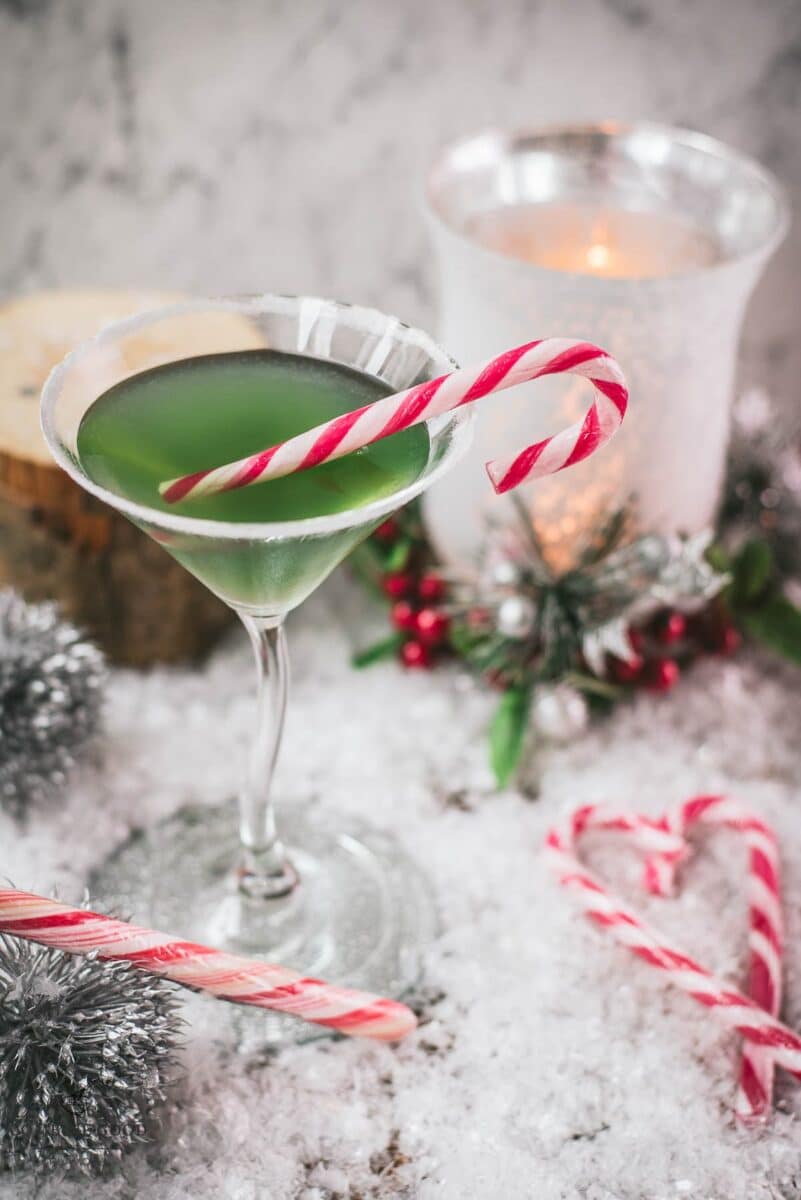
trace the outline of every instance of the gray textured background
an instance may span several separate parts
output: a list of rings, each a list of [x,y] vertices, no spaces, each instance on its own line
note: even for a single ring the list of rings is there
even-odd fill
[[[416,186],[432,147],[451,135],[494,123],[515,124],[607,116],[655,118],[707,130],[758,156],[786,182],[796,211],[801,210],[801,3],[786,0],[393,0],[0,0],[0,292],[11,293],[40,286],[78,284],[165,286],[204,290],[306,290],[377,304],[417,322],[432,324],[434,300]],[[748,377],[764,380],[792,407],[801,366],[801,228],[797,222],[756,297],[748,329]]]

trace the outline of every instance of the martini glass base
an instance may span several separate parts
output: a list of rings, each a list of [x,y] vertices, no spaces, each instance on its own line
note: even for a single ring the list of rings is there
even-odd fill
[[[274,900],[250,899],[238,891],[234,869],[241,852],[237,836],[237,807],[234,803],[217,808],[189,806],[146,831],[135,833],[91,874],[91,897],[142,924],[232,952],[271,960],[309,975],[398,999],[420,980],[421,954],[436,932],[436,919],[430,892],[423,877],[390,836],[361,822],[317,809],[280,811],[281,835],[301,882],[289,895]],[[230,1031],[240,1048],[249,1050],[325,1036],[325,1029],[275,1014],[221,1003]]]

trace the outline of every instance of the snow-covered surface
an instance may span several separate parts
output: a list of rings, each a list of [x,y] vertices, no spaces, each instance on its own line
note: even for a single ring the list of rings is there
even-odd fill
[[[184,1066],[159,1143],[128,1157],[113,1177],[91,1183],[0,1178],[0,1200],[180,1200],[317,1200],[371,1198],[549,1200],[760,1200],[801,1198],[801,1087],[785,1076],[779,1080],[780,1110],[766,1131],[743,1133],[731,1121],[738,1047],[692,999],[665,991],[659,978],[585,924],[546,874],[537,851],[556,815],[580,802],[608,799],[656,812],[699,789],[728,789],[774,822],[782,840],[789,939],[786,1019],[801,1027],[801,713],[798,674],[749,658],[705,663],[667,700],[644,697],[573,744],[545,756],[539,800],[492,790],[483,733],[493,700],[452,673],[404,674],[390,663],[356,674],[347,661],[364,619],[362,599],[339,580],[310,602],[290,624],[295,685],[277,786],[289,798],[320,792],[334,804],[392,829],[434,880],[444,931],[430,950],[422,995],[426,1015],[419,1032],[397,1049],[350,1041],[312,1043],[263,1060],[236,1056],[215,1040],[215,1002],[194,1000]],[[211,804],[230,792],[250,728],[250,665],[244,637],[233,636],[203,670],[114,674],[109,693],[104,767],[83,769],[60,809],[36,814],[24,830],[0,816],[1,871],[23,887],[78,897],[86,870],[137,824],[157,818],[190,799]],[[745,935],[741,848],[723,834],[703,847],[685,873],[684,892],[676,901],[639,901],[651,918],[709,965],[736,978],[743,967]],[[637,863],[605,846],[594,851],[593,863],[628,891]]]

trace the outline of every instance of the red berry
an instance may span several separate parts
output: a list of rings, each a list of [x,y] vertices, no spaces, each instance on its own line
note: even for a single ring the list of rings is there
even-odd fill
[[[415,625],[416,632],[420,640],[428,645],[434,645],[440,643],[446,635],[449,627],[449,619],[445,614],[435,608],[424,608],[417,613]]]
[[[657,631],[658,640],[662,643],[668,645],[680,641],[687,635],[687,621],[685,615],[678,611],[672,611],[660,624]]]
[[[374,532],[374,537],[378,540],[385,543],[390,543],[396,540],[400,532],[400,528],[396,520],[389,518],[379,525]]]
[[[406,667],[412,669],[423,669],[429,667],[431,663],[431,653],[428,647],[415,640],[409,640],[400,649],[400,656],[401,660]]]
[[[391,622],[398,630],[411,632],[415,628],[417,614],[411,604],[406,600],[401,599],[395,602],[391,609]]]
[[[674,659],[667,658],[656,661],[649,665],[645,679],[648,690],[655,692],[665,692],[671,689],[677,683],[680,676],[680,669],[678,664]]]
[[[423,601],[430,602],[437,601],[443,596],[445,589],[445,582],[440,576],[434,573],[428,573],[423,575],[418,584],[418,594]]]
[[[383,590],[391,599],[398,599],[406,595],[411,591],[413,584],[413,580],[410,574],[403,572],[391,572],[386,575],[383,580]]]
[[[610,665],[613,677],[619,684],[632,684],[636,682],[642,673],[645,663],[641,655],[637,654],[628,660],[613,658]]]
[[[736,652],[742,644],[742,638],[739,632],[734,625],[726,624],[720,630],[717,635],[716,641],[717,643],[716,648],[717,652],[723,655],[730,655]]]

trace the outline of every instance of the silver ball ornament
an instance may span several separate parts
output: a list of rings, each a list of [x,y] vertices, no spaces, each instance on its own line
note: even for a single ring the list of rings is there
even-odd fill
[[[172,986],[122,962],[103,962],[91,956],[78,956],[0,936],[0,1167],[14,1171],[99,1173],[133,1147],[149,1139],[157,1125],[156,1113],[166,1098],[166,1087],[174,1072],[182,1024]]]
[[[105,667],[102,653],[74,627],[61,619],[54,603],[28,604],[12,590],[0,590],[0,807],[22,817],[29,805],[55,796],[75,762],[90,745],[97,732],[101,709]]]
[[[536,614],[535,606],[532,600],[526,596],[516,595],[503,600],[498,609],[496,621],[498,632],[504,636],[512,639],[521,640],[529,636],[533,630]]]

